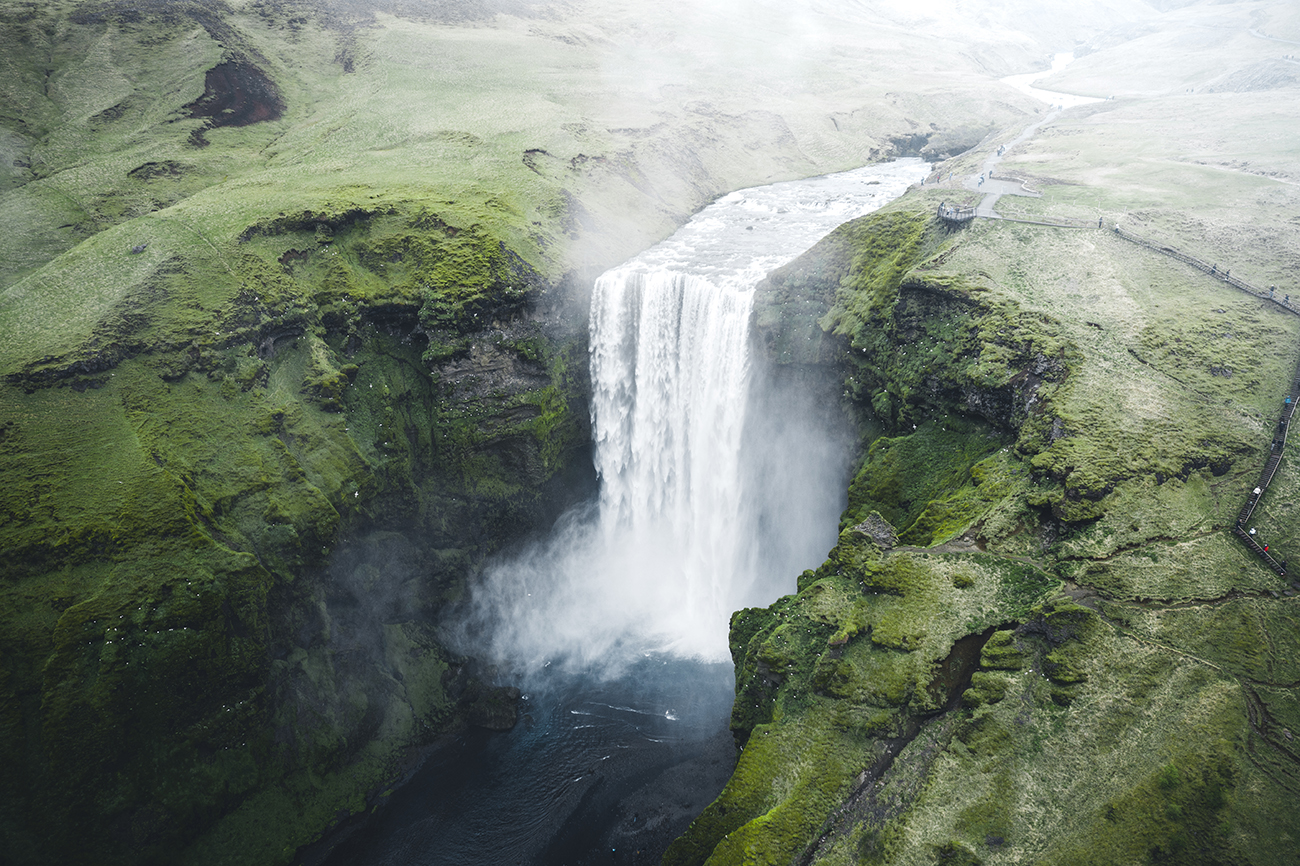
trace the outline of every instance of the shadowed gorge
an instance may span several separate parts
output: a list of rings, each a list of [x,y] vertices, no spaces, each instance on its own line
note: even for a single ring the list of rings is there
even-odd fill
[[[1281,0],[915,2],[291,0],[0,1],[0,767],[0,862],[20,864],[427,862],[889,864],[1294,864],[1300,768],[1300,588],[1293,566],[1300,485],[1286,432],[1300,358],[1299,10]],[[861,168],[851,194],[817,178]],[[816,194],[763,199],[801,177]]]

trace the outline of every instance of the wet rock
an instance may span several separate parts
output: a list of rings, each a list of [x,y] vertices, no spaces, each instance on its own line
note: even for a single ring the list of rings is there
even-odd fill
[[[854,531],[865,535],[882,548],[888,550],[898,545],[898,537],[895,528],[884,518],[878,513],[873,511],[861,522],[853,527]]]
[[[475,684],[467,692],[466,720],[472,725],[490,730],[503,731],[512,729],[518,721],[518,705],[521,695],[520,689],[512,687],[491,688]]]

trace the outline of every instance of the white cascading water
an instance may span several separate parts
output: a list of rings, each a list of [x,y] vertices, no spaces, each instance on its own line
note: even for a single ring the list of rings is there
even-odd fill
[[[644,580],[662,590],[655,618],[674,649],[707,652],[706,631],[716,636],[719,617],[730,612],[756,574],[742,511],[744,490],[741,446],[749,384],[749,319],[753,284],[735,276],[712,279],[636,263],[605,273],[597,283],[591,309],[592,409],[596,468],[601,481],[600,510],[601,538],[607,548],[623,550],[640,573],[626,572],[629,579]]]
[[[901,160],[850,172],[731,193],[708,207],[666,241],[598,278],[593,295],[590,330],[592,409],[596,468],[602,485],[598,504],[566,514],[546,542],[489,568],[474,595],[474,619],[490,636],[494,656],[526,668],[558,662],[580,669],[617,673],[627,660],[659,652],[711,661],[728,659],[728,617],[742,606],[767,603],[792,590],[799,570],[816,566],[832,543],[842,498],[843,451],[818,441],[820,433],[804,411],[769,420],[753,418],[749,408],[761,384],[750,356],[750,317],[755,286],[766,273],[798,256],[836,226],[893,200],[929,171],[920,160]],[[775,492],[781,503],[756,501]]]

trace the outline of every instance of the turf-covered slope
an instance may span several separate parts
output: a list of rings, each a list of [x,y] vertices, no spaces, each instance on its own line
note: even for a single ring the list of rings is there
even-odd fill
[[[235,261],[239,289],[202,327],[179,328],[169,311],[202,308],[193,300],[210,286],[177,256],[154,274],[151,294],[95,328],[96,351],[85,360],[49,359],[0,385],[2,587],[4,839],[16,862],[279,861],[384,788],[433,736],[461,718],[508,725],[428,631],[440,606],[457,597],[472,566],[511,537],[540,525],[589,481],[584,334],[547,319],[536,297],[546,289],[526,266],[475,234],[431,226],[423,212],[393,210],[262,228],[247,250],[295,249],[289,267],[250,250]]]
[[[107,228],[132,225],[103,239],[116,252],[152,241],[206,246],[214,257],[255,218],[330,205],[343,209],[398,199],[424,200],[491,230],[543,271],[618,262],[662,236],[718,193],[765,181],[851,167],[942,138],[949,149],[969,146],[991,129],[1034,110],[1026,97],[990,85],[989,74],[1034,63],[1040,47],[1022,32],[991,31],[980,62],[958,54],[943,59],[902,21],[760,4],[744,15],[710,4],[498,4],[514,14],[493,15],[493,4],[327,0],[29,2],[0,2],[0,220],[0,285],[34,275],[28,294],[59,280],[57,273],[36,273],[49,260]]]
[[[538,526],[589,482],[582,281],[662,236],[712,196],[741,185],[844,167],[922,144],[943,127],[953,147],[1025,112],[1023,99],[929,61],[906,81],[884,82],[879,58],[922,58],[919,40],[846,61],[774,53],[791,35],[778,8],[768,9],[734,56],[728,18],[707,13],[678,36],[678,8],[415,2],[5,2],[0,18],[0,586],[0,859],[20,863],[283,862],[339,819],[367,808],[437,734],[465,721],[508,726],[512,708],[474,682],[428,631],[485,555]],[[1032,45],[1014,36],[991,48],[1023,59]],[[936,89],[953,82],[966,99]]]
[[[737,692],[731,725],[742,750],[729,786],[668,852],[666,863],[1206,863],[1293,864],[1300,828],[1293,809],[1300,761],[1296,655],[1300,602],[1291,586],[1246,552],[1228,531],[1268,452],[1269,432],[1300,355],[1300,319],[1099,230],[1066,230],[983,222],[952,233],[927,215],[927,197],[844,226],[760,287],[755,317],[776,363],[839,365],[850,402],[879,428],[852,484],[838,543],[823,566],[800,577],[798,594],[732,617]],[[1265,507],[1268,536],[1284,557],[1297,528],[1289,503],[1295,483],[1290,469]],[[1075,292],[1106,296],[1083,317],[1059,312]]]

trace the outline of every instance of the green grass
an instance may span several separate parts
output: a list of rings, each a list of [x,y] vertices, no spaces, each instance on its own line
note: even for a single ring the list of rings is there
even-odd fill
[[[825,565],[800,577],[798,596],[737,618],[733,632],[739,688],[733,727],[738,733],[838,727],[862,736],[864,757],[905,729],[905,720],[934,710],[923,673],[960,637],[996,625],[961,709],[933,721],[934,739],[918,736],[873,789],[904,797],[889,809],[881,798],[824,808],[811,796],[756,803],[749,789],[784,791],[786,766],[757,757],[673,850],[714,852],[718,863],[762,856],[825,863],[945,863],[1286,862],[1298,830],[1285,810],[1295,758],[1280,728],[1295,721],[1294,596],[1226,532],[1257,476],[1298,356],[1299,321],[1200,273],[1100,230],[1059,230],[981,221],[949,234],[922,224],[920,215],[954,192],[913,192],[878,216],[838,230],[816,250],[773,275],[755,306],[779,362],[846,363],[845,397],[858,412],[887,430],[867,446],[850,492],[840,543]],[[1218,118],[1241,113],[1260,164],[1231,172],[1166,155],[1205,134],[1202,118],[1177,101],[1119,101],[1066,114],[1002,165],[1032,172],[1043,198],[1001,200],[1003,214],[1125,218],[1125,224],[1264,284],[1285,280],[1291,264],[1291,141],[1280,134],[1288,110],[1275,94],[1203,97]],[[1287,459],[1253,521],[1278,551],[1294,533],[1295,475]],[[934,551],[884,554],[850,528],[874,512],[892,523],[905,541]],[[828,835],[812,857],[809,840],[761,816],[796,814],[801,806],[819,811]],[[807,339],[815,313],[842,339]],[[1252,727],[1252,701],[1278,721]],[[793,702],[809,677],[818,700]],[[826,629],[800,628],[799,610]],[[1242,153],[1235,142],[1217,141],[1222,152]],[[1151,137],[1152,119],[1171,134]]]
[[[0,466],[0,695],[0,831],[30,858],[279,862],[388,782],[401,756],[453,719],[448,657],[417,623],[459,593],[475,562],[547,511],[546,488],[584,446],[583,341],[519,317],[663,236],[711,197],[743,185],[843,168],[889,155],[893,135],[997,127],[1006,141],[1035,108],[987,79],[1033,65],[1046,44],[1000,33],[993,18],[968,52],[964,24],[842,8],[799,28],[786,7],[759,8],[741,21],[718,7],[600,7],[573,18],[503,16],[467,27],[389,15],[348,20],[285,4],[234,2],[120,9],[83,3],[0,3]],[[981,223],[950,235],[927,218],[947,188],[923,192],[831,235],[812,267],[785,269],[781,303],[757,309],[789,363],[844,362],[846,396],[881,441],[864,455],[844,532],[828,563],[800,579],[800,594],[734,618],[738,695],[732,729],[747,744],[734,782],[669,855],[676,862],[794,859],[890,738],[921,727],[880,788],[902,806],[847,827],[818,854],[828,862],[1129,862],[1156,855],[1267,863],[1296,846],[1279,724],[1296,726],[1293,600],[1272,597],[1281,585],[1222,533],[1254,479],[1297,354],[1298,323],[1196,272],[1104,233]],[[1287,285],[1296,266],[1294,109],[1286,91],[1212,93],[1239,70],[1290,49],[1242,33],[1248,24],[1296,40],[1294,13],[1228,5],[1171,11],[1182,30],[1168,42],[1101,37],[1103,49],[1062,78],[1084,91],[1123,82],[1145,93],[1063,115],[1002,165],[1032,175],[1044,197],[1001,202],[1002,212],[1108,218],[1266,284]],[[355,531],[354,544],[405,550],[422,578],[401,584],[410,619],[367,631],[383,660],[351,670],[329,644],[352,626],[325,585],[340,536]],[[286,105],[277,121],[206,130],[182,108],[202,94],[206,69],[238,55],[263,67]],[[935,668],[959,639],[996,627],[965,711],[941,715]],[[1287,461],[1259,511],[1259,529],[1285,551],[1298,481]],[[889,518],[911,546],[962,544],[882,554],[850,525],[873,510]],[[527,387],[476,387],[472,370],[496,363],[528,367]],[[1103,617],[1055,600],[1060,575],[1100,594]],[[339,566],[328,578],[365,594],[387,587],[377,568]],[[1247,728],[1245,701],[1258,699],[1278,723],[1259,734]],[[1211,23],[1214,63],[1182,49]],[[984,152],[950,161],[973,170]]]
[[[777,103],[799,140],[765,122],[722,129],[689,108],[691,95],[664,107],[657,92],[639,92],[640,82],[593,81],[592,68],[616,70],[624,32],[604,46],[551,38],[551,25],[453,27],[381,14],[359,33],[338,29],[328,15],[305,10],[305,25],[290,28],[277,6],[235,3],[214,19],[200,7],[176,6],[175,11],[67,16],[96,8],[79,2],[35,9],[13,1],[2,6],[5,146],[30,167],[0,199],[8,231],[0,243],[6,332],[76,309],[69,335],[37,332],[3,359],[3,368],[76,338],[117,299],[136,292],[160,254],[222,259],[238,255],[229,245],[247,226],[280,213],[380,206],[396,201],[421,200],[454,226],[478,226],[551,278],[570,268],[612,265],[655,240],[713,196],[736,186],[857,165],[870,157],[859,131],[824,132],[824,111],[861,99],[861,86],[825,67],[807,68],[803,91]],[[278,121],[206,130],[207,147],[194,147],[188,137],[204,123],[181,110],[203,92],[205,70],[235,53],[253,59],[276,82],[287,110]],[[706,15],[708,28],[684,57],[692,74],[740,98],[750,88],[710,64],[722,46],[713,41],[719,22]],[[941,118],[963,119],[957,103],[935,97],[915,107]],[[120,229],[66,264],[54,259],[115,225]],[[696,153],[669,142],[714,136],[714,144]],[[597,32],[628,25],[606,17],[586,23]],[[124,254],[140,242],[152,245],[139,264]],[[746,51],[782,38],[773,28]],[[170,172],[139,174],[149,164],[174,166]],[[349,72],[337,60],[344,52],[353,57]],[[907,125],[895,111],[889,124]]]
[[[852,529],[844,531],[827,564],[800,579],[800,591],[765,610],[743,610],[732,619],[732,647],[737,667],[737,697],[730,726],[743,746],[736,773],[726,789],[669,851],[665,863],[786,861],[798,855],[856,783],[854,778],[882,753],[886,738],[912,735],[918,719],[940,710],[945,699],[937,665],[960,638],[1029,612],[1060,585],[1055,580],[1030,575],[1022,565],[995,557],[899,553],[884,556],[864,537]],[[1054,625],[1059,642],[1079,627]]]
[[[967,430],[952,429],[932,420],[906,436],[876,438],[850,487],[848,507],[840,521],[843,527],[858,523],[875,510],[899,529],[900,542],[924,546],[949,540],[964,531],[992,505],[1007,497],[1012,476],[1008,458],[987,459],[1004,444],[995,432],[979,425]]]

